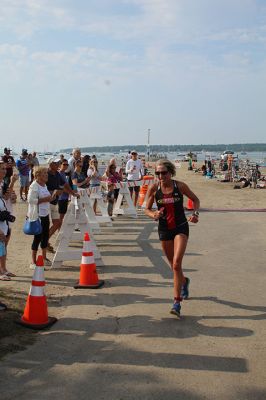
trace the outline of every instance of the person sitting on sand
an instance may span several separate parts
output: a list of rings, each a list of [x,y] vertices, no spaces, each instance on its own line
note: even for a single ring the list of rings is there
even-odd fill
[[[204,176],[206,176],[207,172],[207,169],[205,164],[203,164],[201,168],[202,174]]]

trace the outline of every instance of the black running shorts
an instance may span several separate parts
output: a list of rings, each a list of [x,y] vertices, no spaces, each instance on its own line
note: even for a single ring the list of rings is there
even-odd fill
[[[68,205],[68,201],[67,199],[65,200],[58,200],[58,208],[59,214],[66,214],[67,212]]]
[[[174,240],[175,236],[181,234],[183,234],[189,237],[189,226],[187,222],[183,224],[172,230],[162,231],[161,232],[158,228],[158,232],[160,241],[163,241]]]

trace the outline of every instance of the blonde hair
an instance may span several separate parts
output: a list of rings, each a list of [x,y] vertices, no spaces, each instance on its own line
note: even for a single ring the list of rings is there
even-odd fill
[[[161,159],[156,162],[156,166],[155,170],[158,166],[164,166],[167,170],[167,171],[171,173],[172,176],[175,176],[176,174],[176,168],[175,166],[170,160],[166,159]]]
[[[48,168],[46,167],[41,166],[38,166],[34,167],[33,171],[35,180],[44,172],[47,172],[48,170]]]

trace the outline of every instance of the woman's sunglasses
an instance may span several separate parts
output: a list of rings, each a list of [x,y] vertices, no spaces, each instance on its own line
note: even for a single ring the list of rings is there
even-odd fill
[[[163,175],[164,176],[168,174],[168,171],[156,171],[155,174],[156,176]]]

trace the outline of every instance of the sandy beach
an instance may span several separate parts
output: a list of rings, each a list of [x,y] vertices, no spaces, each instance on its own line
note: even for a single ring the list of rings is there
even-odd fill
[[[32,238],[23,235],[22,228],[28,205],[18,200],[14,212],[17,218],[12,230],[12,236],[8,251],[8,269],[18,275],[9,282],[0,282],[0,296],[11,310],[0,314],[1,331],[0,355],[2,355],[1,398],[7,400],[19,395],[21,400],[57,398],[62,394],[66,400],[77,396],[81,399],[93,398],[98,399],[187,399],[191,400],[210,399],[229,400],[238,399],[266,399],[265,372],[265,282],[265,240],[266,234],[265,213],[253,212],[230,212],[231,209],[262,209],[266,207],[266,190],[249,188],[233,190],[234,183],[224,183],[206,179],[199,174],[187,170],[187,164],[183,163],[181,168],[177,170],[177,179],[185,181],[200,199],[202,209],[228,209],[228,212],[201,212],[198,226],[192,226],[189,244],[184,262],[185,272],[192,278],[191,297],[183,306],[184,320],[177,322],[169,314],[172,292],[171,272],[161,251],[155,224],[140,211],[136,220],[123,217],[116,218],[112,227],[104,227],[101,234],[95,237],[105,265],[98,270],[106,284],[100,291],[85,292],[75,291],[72,286],[78,278],[79,262],[67,262],[60,268],[45,272],[50,315],[57,317],[59,321],[49,330],[38,333],[14,325],[13,320],[23,310],[30,285],[32,273],[29,268],[31,253],[30,249]]]

